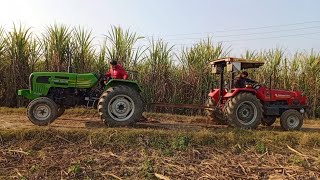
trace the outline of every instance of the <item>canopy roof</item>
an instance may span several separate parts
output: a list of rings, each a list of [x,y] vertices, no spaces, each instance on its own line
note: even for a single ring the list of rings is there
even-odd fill
[[[239,63],[241,63],[241,69],[258,68],[264,64],[264,62],[261,62],[253,60],[249,60],[241,58],[227,57],[225,58],[217,59],[211,62],[210,63],[210,64],[216,66],[214,65],[223,64],[232,64],[236,62]]]

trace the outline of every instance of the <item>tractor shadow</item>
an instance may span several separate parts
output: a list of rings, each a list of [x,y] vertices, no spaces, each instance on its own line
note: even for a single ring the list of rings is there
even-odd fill
[[[302,127],[301,131],[306,132],[320,132],[320,128],[318,127],[312,127],[314,128],[306,127],[304,128]]]
[[[103,122],[99,121],[86,121],[85,123],[85,127],[89,129],[95,129],[108,128],[108,126],[106,126]]]
[[[285,132],[281,127],[282,126],[271,126],[267,127],[263,126],[259,126],[258,130],[274,131]],[[300,131],[303,132],[320,132],[320,127],[302,127]]]
[[[125,126],[121,128],[140,129],[164,129],[173,130],[177,129],[194,130],[199,130],[208,128],[209,129],[216,129],[227,128],[227,126],[217,125],[207,125],[209,126],[202,124],[187,124],[183,123],[179,124],[178,123],[174,124],[170,123],[148,122],[139,122],[132,126]],[[103,123],[104,122],[98,121],[86,121],[85,123],[84,121],[85,128],[92,129],[109,128],[111,128]]]
[[[203,129],[214,130],[221,129],[219,130],[228,129],[233,129],[227,125],[222,125],[202,124],[194,124],[180,123],[182,124],[176,123],[164,123],[156,122],[150,121],[152,122],[145,121],[147,122],[139,122],[137,123],[133,126],[128,126],[124,128],[128,128],[147,129],[158,129],[177,130],[181,129],[186,130],[201,130]],[[86,121],[85,124],[85,128],[91,129],[110,128],[102,122],[100,121]],[[260,127],[256,130],[269,131],[286,132],[279,126],[272,126],[268,127],[262,126],[258,126]],[[320,128],[318,127],[304,127],[299,131],[304,132],[320,132]]]
[[[128,126],[124,128],[128,128],[149,129],[167,129],[171,130],[178,129],[190,130],[213,129],[211,130],[218,129],[233,129],[227,125],[220,125],[205,123],[167,123],[159,121],[155,121],[150,119],[145,118],[140,121],[133,126]],[[99,119],[93,118],[61,118],[61,120],[64,120],[63,127],[67,127],[70,126],[70,128],[74,127],[75,123],[80,123],[83,128],[92,129],[110,128],[101,121]],[[257,130],[268,131],[273,131],[284,132],[280,125],[276,124],[276,125],[265,127],[267,126],[259,126]],[[320,127],[318,126],[313,127],[309,125],[305,126],[307,127],[301,127],[303,128],[299,131],[306,132],[320,132]],[[57,127],[61,124],[56,124]]]

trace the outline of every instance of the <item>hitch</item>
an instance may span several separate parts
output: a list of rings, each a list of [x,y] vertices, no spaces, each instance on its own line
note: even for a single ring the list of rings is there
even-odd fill
[[[202,105],[186,104],[182,104],[166,103],[151,103],[148,105],[156,107],[162,107],[179,108],[196,109],[200,109],[214,111],[216,108],[216,106],[210,106]]]

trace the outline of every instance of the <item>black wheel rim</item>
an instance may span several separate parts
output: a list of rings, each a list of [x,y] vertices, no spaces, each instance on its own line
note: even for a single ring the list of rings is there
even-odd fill
[[[253,102],[247,101],[245,101],[240,103],[236,111],[237,118],[240,123],[244,125],[249,125],[253,123],[256,119],[257,117],[257,108]]]
[[[52,112],[51,111],[51,107],[50,109],[49,105],[45,104],[40,104],[36,106],[33,111],[33,114],[36,119],[40,121],[45,121],[50,117]]]
[[[131,97],[130,97],[126,95],[117,95],[110,100],[108,104],[108,113],[114,120],[119,121],[125,121],[132,117],[133,115],[135,110],[135,106],[134,102]]]
[[[300,122],[298,117],[294,115],[292,115],[288,117],[287,120],[287,124],[290,129],[292,129],[296,128],[299,124],[299,122]]]

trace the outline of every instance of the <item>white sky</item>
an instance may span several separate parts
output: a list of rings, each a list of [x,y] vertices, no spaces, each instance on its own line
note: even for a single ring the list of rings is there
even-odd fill
[[[46,26],[51,25],[56,22],[65,24],[71,27],[79,25],[91,29],[97,40],[102,39],[103,35],[107,33],[111,25],[119,25],[124,28],[129,28],[133,31],[144,36],[151,36],[163,38],[172,44],[177,44],[178,49],[181,45],[188,46],[211,34],[219,36],[213,40],[220,41],[225,41],[226,46],[231,46],[233,50],[233,54],[241,54],[247,49],[255,50],[268,49],[276,47],[281,47],[288,50],[288,53],[298,50],[309,50],[313,48],[318,52],[320,48],[320,1],[314,0],[305,1],[293,0],[270,0],[266,1],[248,0],[237,1],[233,0],[152,0],[44,0],[2,0],[0,8],[0,25],[9,30],[13,27],[13,23],[17,24],[21,23],[27,27],[32,27],[32,32],[44,32]],[[238,29],[254,28],[264,26],[283,25],[297,23],[310,22],[305,24],[257,29],[243,30]],[[237,29],[234,31],[226,31],[224,30]]]

